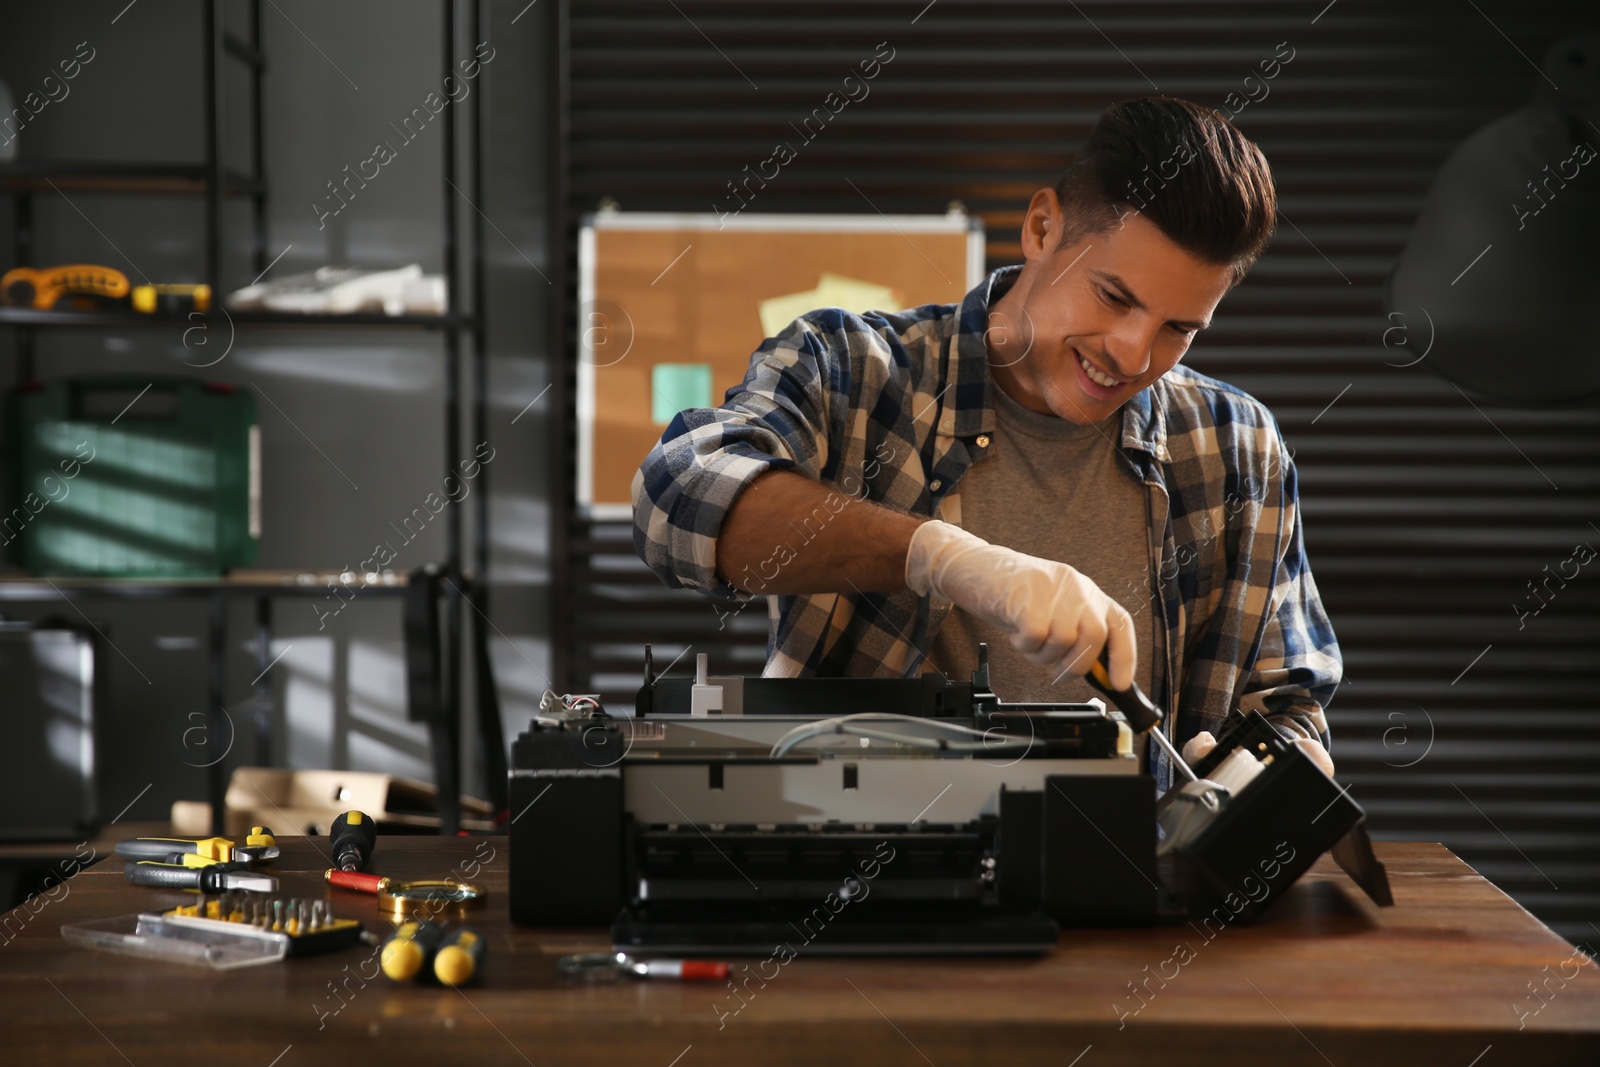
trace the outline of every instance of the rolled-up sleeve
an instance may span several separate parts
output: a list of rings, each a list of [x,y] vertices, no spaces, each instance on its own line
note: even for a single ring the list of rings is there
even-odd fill
[[[848,369],[848,362],[834,357],[825,334],[803,317],[756,349],[742,383],[728,390],[721,408],[679,411],[645,459],[632,481],[633,537],[638,556],[670,587],[695,589],[714,596],[734,598],[741,593],[716,575],[716,548],[723,522],[738,496],[754,480],[771,469],[789,469],[816,479],[827,460],[832,399]]]

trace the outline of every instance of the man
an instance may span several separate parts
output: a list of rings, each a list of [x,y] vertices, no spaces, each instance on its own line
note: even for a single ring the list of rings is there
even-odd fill
[[[1023,264],[995,271],[960,303],[856,315],[834,307],[806,313],[755,352],[745,379],[717,409],[680,412],[633,481],[636,550],[665,583],[724,597],[771,596],[768,676],[908,676],[930,668],[965,679],[987,640],[994,690],[1006,701],[1088,699],[1082,676],[1104,649],[1115,686],[1137,681],[1168,714],[1164,729],[1194,757],[1233,711],[1259,710],[1331,773],[1325,710],[1342,672],[1339,651],[1303,552],[1294,466],[1270,412],[1246,393],[1178,365],[1189,344],[1268,242],[1277,209],[1270,171],[1258,149],[1219,115],[1184,101],[1155,97],[1108,107],[1058,186],[1034,193],[1021,228]],[[1163,791],[1173,771],[1158,748],[1142,752]]]

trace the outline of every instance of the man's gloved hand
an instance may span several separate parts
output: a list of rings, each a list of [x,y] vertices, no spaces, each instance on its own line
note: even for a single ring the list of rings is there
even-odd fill
[[[1011,645],[1031,663],[1050,667],[1053,673],[1085,674],[1106,646],[1110,676],[1115,689],[1131,687],[1136,657],[1136,640],[1131,615],[1086,577],[1066,564],[1030,556],[990,543],[950,524],[934,519],[919,526],[912,537],[906,563],[906,584],[920,595],[936,592],[971,614],[1007,632]]]
[[[1318,740],[1313,738],[1302,737],[1295,740],[1300,749],[1331,778],[1336,773],[1331,756]]]
[[[1192,765],[1202,759],[1215,747],[1216,741],[1212,734],[1204,730],[1185,743],[1180,753],[1186,763]],[[1334,774],[1334,765],[1328,752],[1317,739],[1302,737],[1295,740],[1296,745],[1331,778]]]
[[[1216,741],[1213,735],[1208,731],[1201,731],[1182,746],[1181,753],[1184,762],[1191,766],[1206,756],[1216,746]]]

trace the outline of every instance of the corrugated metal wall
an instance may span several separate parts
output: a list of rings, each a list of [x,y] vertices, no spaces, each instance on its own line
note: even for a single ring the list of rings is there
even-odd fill
[[[761,192],[751,210],[813,212],[937,212],[957,198],[989,226],[989,267],[1016,261],[1021,210],[1034,189],[1054,182],[1107,100],[1158,91],[1233,110],[1262,59],[1294,55],[1235,120],[1264,149],[1277,174],[1283,218],[1271,250],[1224,305],[1187,362],[1255,393],[1276,412],[1300,465],[1308,552],[1345,652],[1348,675],[1330,712],[1341,774],[1384,838],[1442,840],[1571,940],[1600,935],[1600,717],[1593,706],[1600,670],[1600,573],[1581,572],[1521,626],[1511,606],[1586,541],[1600,546],[1600,411],[1523,411],[1472,400],[1413,361],[1429,338],[1386,331],[1382,289],[1436,168],[1467,134],[1532,97],[1544,47],[1567,33],[1600,28],[1593,6],[1555,3],[1201,2],[739,2],[572,0],[565,10],[563,213],[569,319],[576,217],[609,195],[628,210],[712,210],[726,190],[884,41],[893,51],[864,98],[852,103]],[[558,656],[565,688],[630,702],[645,640],[668,660],[691,645],[727,672],[758,672],[766,621],[748,612],[726,631],[702,598],[665,591],[634,557],[626,525],[588,525],[565,511],[558,534]],[[1537,374],[1538,352],[1507,353]]]

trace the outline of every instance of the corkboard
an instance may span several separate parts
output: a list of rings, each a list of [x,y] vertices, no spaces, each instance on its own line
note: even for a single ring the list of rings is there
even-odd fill
[[[639,465],[666,428],[652,418],[653,376],[660,364],[710,365],[712,390],[709,406],[720,405],[727,389],[742,381],[752,354],[765,338],[758,309],[763,300],[815,288],[824,271],[896,289],[902,307],[959,302],[982,275],[982,224],[958,214],[939,216],[742,216],[718,220],[717,216],[611,212],[587,217],[579,234],[580,293],[576,325],[578,374],[578,505],[591,518],[622,518],[631,514],[630,485]]]

